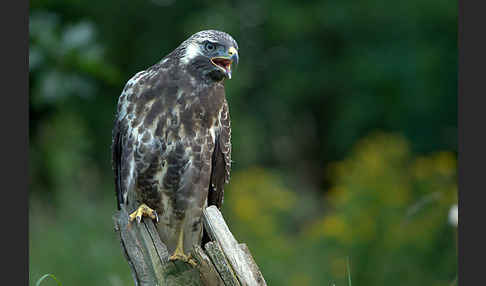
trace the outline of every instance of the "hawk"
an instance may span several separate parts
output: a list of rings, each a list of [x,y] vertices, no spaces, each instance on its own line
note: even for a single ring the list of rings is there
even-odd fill
[[[205,30],[192,35],[158,63],[149,68],[134,75],[126,84],[119,98],[112,137],[112,162],[115,179],[115,188],[118,210],[123,204],[130,213],[130,222],[136,219],[139,223],[143,215],[155,220],[161,240],[167,246],[171,260],[181,260],[191,262],[189,255],[193,245],[201,243],[203,233],[202,212],[205,207],[215,204],[219,209],[223,202],[223,187],[230,179],[231,149],[231,132],[228,105],[225,97],[224,80],[231,78],[232,68],[238,61],[238,46],[235,40],[227,33],[215,30]]]

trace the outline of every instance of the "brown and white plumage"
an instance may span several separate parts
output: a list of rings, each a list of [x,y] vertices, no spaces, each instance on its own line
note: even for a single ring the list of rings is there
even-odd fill
[[[224,89],[224,78],[231,78],[231,62],[238,62],[237,45],[233,38],[224,32],[209,30],[196,33],[158,63],[144,71],[139,72],[128,81],[119,98],[117,114],[113,131],[113,167],[115,175],[115,185],[118,208],[124,203],[129,211],[135,210],[140,204],[144,204],[157,212],[159,220],[157,228],[161,238],[172,254],[176,249],[181,233],[183,233],[183,253],[189,253],[193,244],[200,244],[202,236],[202,228],[201,217],[203,208],[208,205],[215,205],[221,207],[223,200],[224,184],[229,181],[231,160],[231,135],[229,111]]]

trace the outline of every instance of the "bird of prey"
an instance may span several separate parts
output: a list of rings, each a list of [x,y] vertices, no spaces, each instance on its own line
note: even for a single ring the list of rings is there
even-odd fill
[[[219,209],[223,202],[223,186],[229,181],[231,160],[231,132],[228,105],[225,97],[224,80],[232,77],[232,67],[238,63],[238,46],[235,40],[227,33],[215,30],[204,30],[191,36],[155,65],[134,75],[126,84],[119,98],[112,137],[112,162],[115,178],[115,187],[118,210],[123,204],[130,213],[129,220],[140,222],[142,216],[148,216],[155,220],[161,240],[168,248],[171,260],[180,260],[194,263],[189,255],[193,245],[201,243],[203,233],[202,212],[205,207],[215,204]]]

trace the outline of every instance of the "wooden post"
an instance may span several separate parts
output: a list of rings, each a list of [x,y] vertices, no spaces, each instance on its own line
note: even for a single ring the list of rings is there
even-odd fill
[[[220,211],[214,206],[210,206],[203,211],[203,224],[211,240],[203,246],[195,245],[192,251],[192,256],[197,262],[196,268],[181,261],[168,261],[169,254],[165,245],[161,242],[153,222],[150,218],[143,217],[141,224],[134,222],[128,224],[128,213],[124,207],[114,215],[115,230],[118,234],[124,255],[128,262],[136,286],[160,286],[164,285],[177,286],[181,285],[214,286],[225,286],[229,285],[242,286],[266,286],[266,283],[246,244],[239,244],[229,230]]]

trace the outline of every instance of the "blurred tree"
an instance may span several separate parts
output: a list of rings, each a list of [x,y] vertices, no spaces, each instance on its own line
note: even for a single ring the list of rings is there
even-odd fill
[[[31,8],[31,132],[35,133],[38,125],[48,123],[47,109],[38,106],[50,100],[52,109],[72,110],[78,113],[94,138],[93,155],[109,177],[109,134],[117,98],[124,84],[133,74],[155,63],[191,34],[201,29],[214,28],[228,31],[239,41],[242,60],[234,80],[227,82],[230,107],[232,112],[235,169],[257,164],[277,168],[301,183],[307,181],[307,189],[321,190],[327,185],[320,175],[328,162],[342,158],[356,140],[376,128],[400,132],[410,139],[413,150],[423,154],[436,150],[456,150],[457,30],[457,7],[454,1],[409,1],[399,4],[383,1],[310,1],[298,4],[292,1],[183,2],[179,1],[116,1],[87,2],[52,0],[33,2]]]
[[[457,203],[456,164],[455,154],[448,152],[437,152],[425,157],[415,157],[410,151],[410,144],[403,137],[390,134],[377,133],[360,140],[353,149],[349,157],[332,165],[329,170],[329,176],[334,183],[329,195],[329,213],[310,226],[306,232],[313,239],[322,239],[321,243],[326,244],[324,255],[330,260],[329,274],[344,281],[346,256],[350,256],[353,266],[353,278],[361,284],[368,285],[442,285],[451,283],[457,274],[457,259],[454,230],[448,223],[449,208]]]
[[[90,125],[88,120],[103,117],[107,119],[105,114],[94,113],[91,105],[104,103],[102,99],[95,98],[107,84],[118,83],[120,76],[117,69],[103,61],[104,51],[103,46],[96,42],[96,29],[93,23],[88,21],[82,21],[70,24],[61,24],[60,16],[52,12],[36,11],[31,14],[29,26],[30,38],[29,59],[30,101],[30,127],[31,187],[32,191],[54,192],[59,189],[63,189],[55,181],[63,180],[72,183],[72,175],[80,170],[81,165],[91,160],[91,165],[96,168],[100,161],[96,155],[96,150],[107,156],[105,148],[96,148],[100,145],[95,134],[97,125]],[[91,110],[86,109],[86,105],[90,106]],[[97,131],[104,132],[110,129]],[[108,124],[105,128],[110,128]]]

